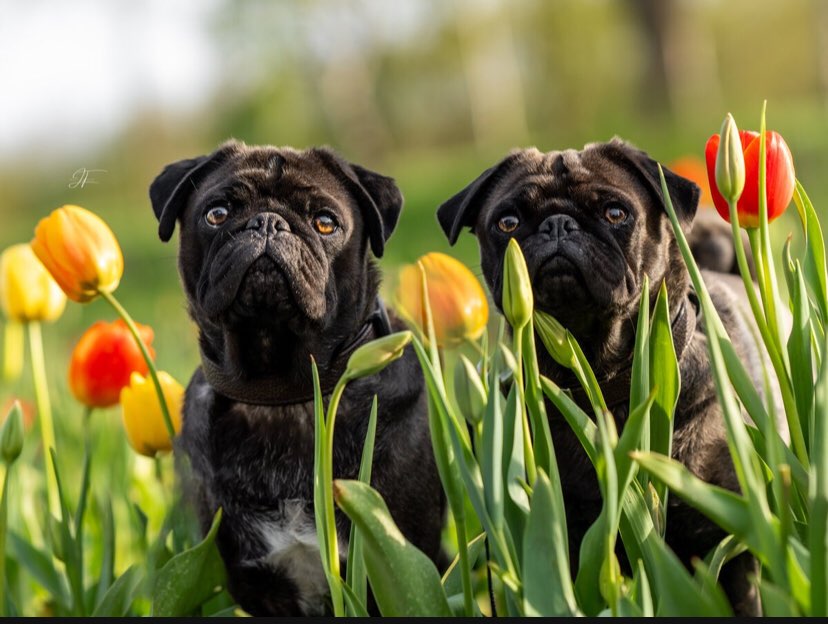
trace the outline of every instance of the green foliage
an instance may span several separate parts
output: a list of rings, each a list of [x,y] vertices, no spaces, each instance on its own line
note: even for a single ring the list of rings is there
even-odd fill
[[[576,339],[553,318],[537,309],[527,320],[515,287],[503,290],[518,327],[513,328],[511,349],[500,338],[484,340],[476,366],[464,356],[455,359],[457,370],[443,372],[444,358],[417,338],[412,342],[424,372],[428,393],[434,452],[455,522],[463,522],[462,510],[469,504],[480,520],[489,549],[487,562],[477,563],[477,556],[458,555],[439,592],[432,566],[398,533],[377,493],[357,484],[341,484],[340,505],[372,547],[364,555],[371,587],[382,614],[443,613],[447,602],[456,615],[479,616],[485,593],[466,582],[462,605],[456,595],[464,565],[467,578],[479,577],[485,565],[492,572],[499,615],[728,616],[733,612],[717,580],[725,562],[748,550],[763,568],[753,579],[767,615],[826,615],[828,589],[828,428],[821,417],[828,409],[828,380],[824,248],[816,216],[801,186],[797,191],[797,203],[807,241],[803,259],[791,260],[789,247],[785,250],[793,325],[784,343],[781,319],[784,314],[773,277],[774,265],[766,250],[767,233],[751,235],[759,268],[759,292],[753,310],[773,366],[765,372],[765,394],[771,381],[783,388],[783,406],[763,401],[724,329],[675,215],[666,185],[661,181],[666,205],[702,311],[710,362],[740,490],[736,493],[702,481],[671,456],[674,416],[681,384],[665,284],[652,300],[647,282],[640,303],[631,380],[630,411],[620,432],[606,408],[601,387]],[[581,542],[577,571],[570,572],[565,508],[544,398],[557,409],[582,445],[595,470],[603,501],[600,514]],[[668,496],[678,496],[726,531],[728,536],[689,571],[664,541]],[[593,413],[585,413],[567,392],[538,372],[535,336],[557,362],[571,369],[589,398]],[[521,282],[520,262],[510,270],[520,249],[507,253],[505,272],[513,284]],[[777,423],[784,417],[792,431],[793,446],[786,442]],[[623,570],[616,555],[618,545],[625,550],[631,568]],[[409,565],[419,592],[398,591],[409,579]],[[449,396],[447,379],[470,385]],[[425,336],[433,334],[431,314],[427,309]],[[753,419],[750,425],[743,418],[743,409]]]
[[[201,605],[222,590],[225,582],[225,572],[215,542],[221,520],[221,508],[215,516],[210,530],[203,541],[191,548],[172,557],[158,572],[155,578],[153,593],[152,615],[158,617],[167,617],[192,613]]]

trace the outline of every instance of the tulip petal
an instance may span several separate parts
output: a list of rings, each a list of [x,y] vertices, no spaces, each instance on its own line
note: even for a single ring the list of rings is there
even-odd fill
[[[112,292],[118,286],[123,270],[123,257],[116,238],[105,222],[93,213],[78,206],[66,205],[54,211],[38,223],[32,245],[35,252],[67,295],[77,302],[89,301],[102,292]]]
[[[19,322],[42,321],[54,321],[61,315],[65,307],[66,298],[56,282],[36,256],[29,244],[18,244],[7,248],[0,257],[0,307],[8,318]]]
[[[478,339],[485,329],[488,319],[488,306],[484,290],[477,279],[466,266],[452,257],[441,253],[433,252],[423,256],[415,263],[402,268],[399,275],[399,282],[395,296],[395,303],[401,316],[424,333],[425,319],[425,308],[421,296],[420,267],[425,274],[429,303],[433,319],[436,340],[439,347],[451,347],[461,345],[464,341]]]
[[[120,398],[122,409],[122,418],[129,443],[137,453],[152,457],[159,451],[171,450],[172,444],[165,425],[159,401],[152,380],[133,371],[130,381],[130,385],[123,388]],[[177,381],[164,371],[158,371],[158,378],[171,416],[173,427],[176,432],[180,431],[184,389]]]

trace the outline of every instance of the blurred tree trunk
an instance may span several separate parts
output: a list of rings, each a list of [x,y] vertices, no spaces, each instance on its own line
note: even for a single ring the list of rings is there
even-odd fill
[[[673,8],[671,0],[627,0],[633,15],[638,23],[645,47],[647,67],[646,74],[648,88],[642,91],[643,98],[641,104],[643,109],[653,112],[663,112],[669,104],[668,88],[667,43],[668,26]]]
[[[371,63],[364,50],[355,46],[341,56],[332,55],[322,69],[319,79],[319,93],[322,99],[322,108],[348,156],[358,160],[371,160],[384,154],[391,146],[391,135],[377,101],[375,63]]]
[[[697,116],[699,110],[715,110],[721,107],[722,100],[715,40],[708,24],[698,13],[698,5],[670,0],[626,0],[642,34],[646,52],[648,67],[646,82],[647,88],[642,91],[642,109],[654,113],[662,113],[668,111],[678,120]]]
[[[507,7],[501,0],[472,1],[462,0],[455,4],[457,30],[464,77],[468,94],[471,120],[476,146],[483,150],[503,149],[526,144],[529,138],[524,91],[513,33]]]

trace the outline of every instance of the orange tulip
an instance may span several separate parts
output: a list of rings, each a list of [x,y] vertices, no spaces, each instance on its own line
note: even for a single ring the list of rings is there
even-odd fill
[[[35,253],[70,299],[77,302],[88,302],[102,292],[111,293],[117,288],[123,272],[123,259],[120,247],[112,231],[102,219],[86,209],[71,204],[57,209],[38,223],[31,245]]]
[[[688,155],[679,158],[671,162],[668,166],[674,173],[690,180],[697,184],[701,190],[701,194],[699,202],[700,207],[712,207],[713,203],[711,194],[709,190],[707,174],[705,163],[697,157]]]
[[[37,321],[54,321],[62,314],[66,303],[66,298],[41,262],[37,258],[28,244],[18,244],[5,249],[0,257],[0,307],[8,319],[22,323]]]
[[[90,407],[109,407],[118,403],[121,390],[130,383],[131,373],[136,372],[146,376],[148,372],[148,367],[134,339],[123,320],[119,319],[113,322],[97,321],[81,337],[72,352],[70,360],[69,377],[70,389],[77,400]],[[147,326],[136,324],[139,333],[151,357],[155,357],[151,345],[154,335],[153,330]]]
[[[157,452],[171,450],[172,442],[165,425],[158,396],[151,379],[133,371],[129,385],[121,390],[120,400],[122,408],[123,421],[129,442],[135,451],[146,456],[153,457]],[[175,433],[179,432],[181,427],[181,416],[184,394],[184,388],[166,372],[159,371],[158,376],[169,411]]]
[[[484,291],[479,281],[465,265],[447,254],[432,252],[421,257],[416,264],[408,265],[402,268],[395,299],[401,315],[424,332],[425,314],[421,292],[421,280],[419,266],[425,271],[429,303],[433,319],[436,339],[439,346],[444,347],[456,346],[467,340],[473,340],[482,335],[488,320],[488,305]]]
[[[766,131],[766,179],[768,222],[771,222],[782,214],[790,203],[793,195],[795,184],[795,175],[791,152],[781,135],[773,131]],[[755,228],[759,226],[759,165],[760,135],[756,132],[741,130],[739,136],[744,157],[745,173],[744,189],[736,204],[740,227]],[[717,154],[719,149],[720,135],[715,133],[707,142],[705,151],[708,179],[715,207],[719,213],[726,221],[730,222],[729,206],[717,187],[715,174]]]

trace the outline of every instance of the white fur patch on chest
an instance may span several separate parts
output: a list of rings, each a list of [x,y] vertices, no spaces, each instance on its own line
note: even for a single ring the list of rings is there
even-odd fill
[[[267,552],[263,561],[289,578],[295,585],[299,594],[298,600],[305,615],[324,615],[329,589],[322,565],[318,544],[314,517],[306,511],[306,501],[293,499],[282,501],[280,509],[261,519],[258,525],[259,533],[267,547]],[[340,554],[348,551],[341,548],[340,539]]]

